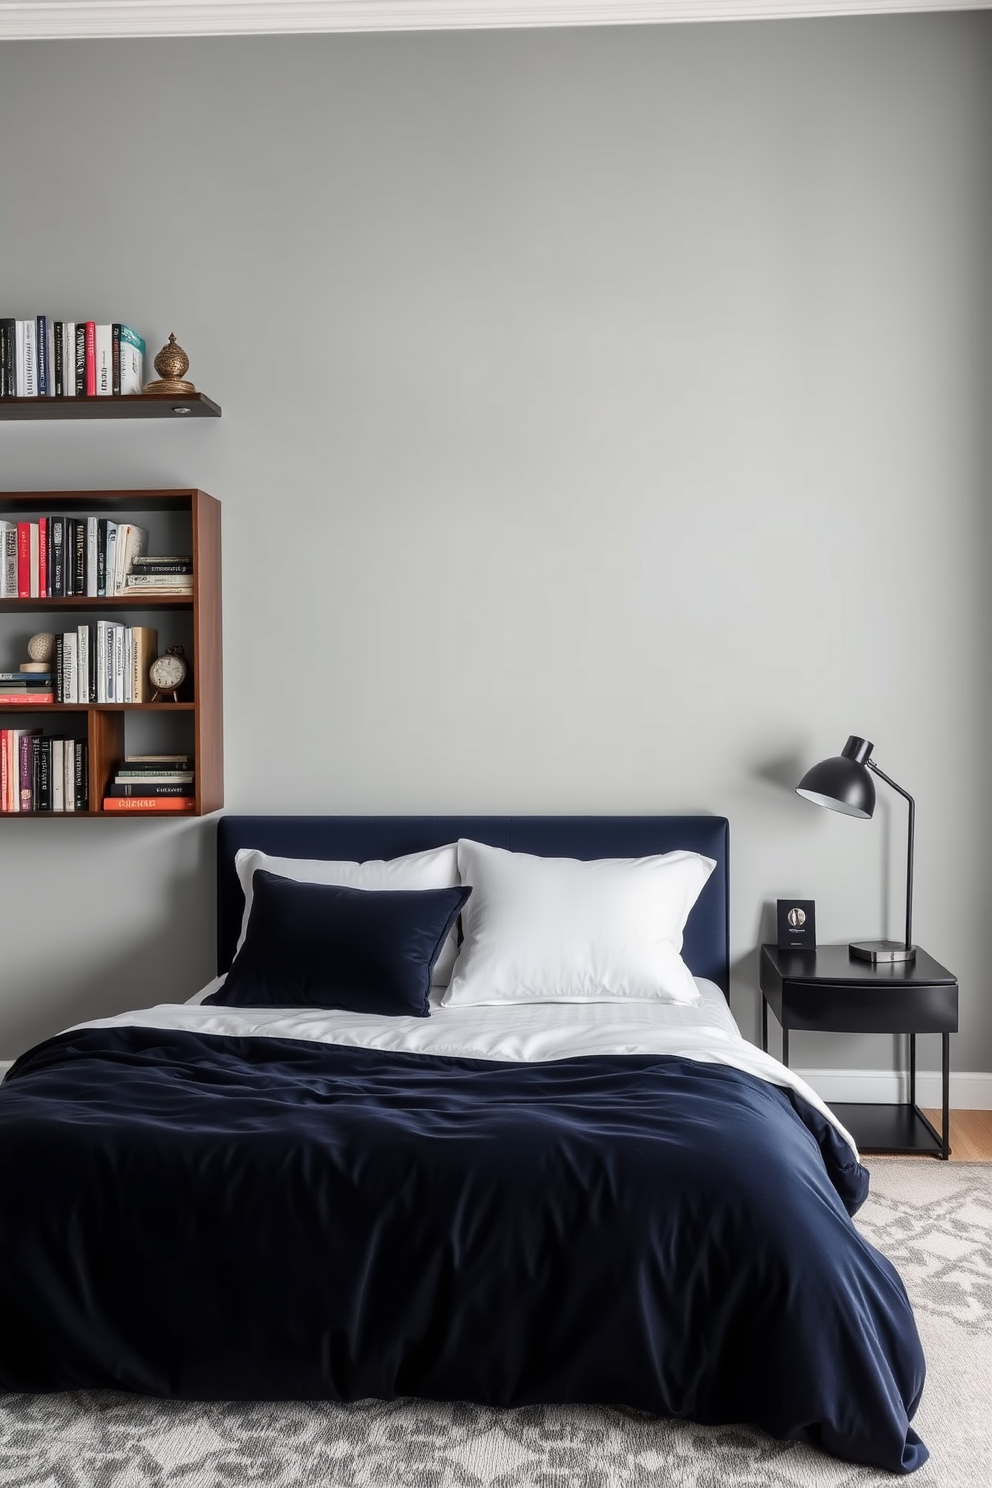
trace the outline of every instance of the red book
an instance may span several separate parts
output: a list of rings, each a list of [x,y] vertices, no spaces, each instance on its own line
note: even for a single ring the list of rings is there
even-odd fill
[[[36,691],[27,689],[13,692],[0,692],[0,704],[23,704],[27,706],[33,706],[37,704],[49,704],[55,700],[53,691]]]
[[[46,517],[39,518],[38,561],[39,587],[38,591],[39,597],[48,597],[47,551],[48,521]]]
[[[86,396],[96,396],[96,368],[95,323],[88,320],[85,324],[85,338],[84,342],[85,354],[84,391]]]
[[[0,730],[0,811],[10,811],[9,797],[9,775],[10,777],[8,730]]]
[[[18,598],[31,598],[30,577],[30,533],[31,523],[27,521],[19,522],[17,524],[17,570]]]
[[[195,799],[190,797],[108,797],[103,799],[103,811],[191,811],[195,806]]]

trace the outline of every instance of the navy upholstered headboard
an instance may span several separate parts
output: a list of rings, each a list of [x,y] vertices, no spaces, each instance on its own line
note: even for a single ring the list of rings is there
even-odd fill
[[[517,851],[540,855],[582,858],[643,856],[681,849],[701,852],[718,862],[689,918],[684,938],[684,957],[693,974],[711,979],[729,994],[729,824],[725,818],[714,816],[609,817],[605,816],[436,816],[224,816],[219,819],[217,849],[218,973],[225,971],[233,958],[245,904],[234,865],[235,852],[246,846],[278,856],[359,861],[393,857],[466,838]]]

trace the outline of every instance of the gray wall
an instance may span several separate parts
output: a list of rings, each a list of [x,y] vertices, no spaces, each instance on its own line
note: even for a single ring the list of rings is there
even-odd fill
[[[904,811],[891,795],[869,825],[812,809],[791,792],[799,772],[858,732],[876,740],[878,762],[918,796],[918,939],[962,977],[958,1069],[992,1070],[992,1019],[984,974],[988,908],[988,502],[992,397],[992,16],[942,16],[550,32],[4,44],[0,49],[2,312],[129,320],[157,347],[173,329],[191,354],[191,377],[224,406],[220,423],[0,426],[3,487],[198,484],[223,501],[228,810],[638,812],[708,808],[732,819],[735,1008],[747,1034],[756,1031],[755,948],[777,895],[815,897],[822,940],[900,931]],[[0,1056],[82,1018],[191,994],[212,972],[211,823],[0,823]],[[891,1039],[797,1040],[798,1065],[887,1065]],[[8,655],[30,627],[7,620]]]

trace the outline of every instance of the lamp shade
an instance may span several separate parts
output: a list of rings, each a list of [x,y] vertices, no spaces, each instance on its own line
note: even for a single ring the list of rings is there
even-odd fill
[[[841,755],[824,760],[807,771],[797,787],[797,793],[815,804],[861,819],[871,818],[875,807],[876,795],[874,782],[867,766],[873,746],[865,740],[850,735]]]

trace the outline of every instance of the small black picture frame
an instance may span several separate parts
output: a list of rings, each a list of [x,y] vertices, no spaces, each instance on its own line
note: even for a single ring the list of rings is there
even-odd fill
[[[779,899],[777,903],[778,947],[780,949],[816,951],[815,916],[815,902],[810,900],[792,899]]]

